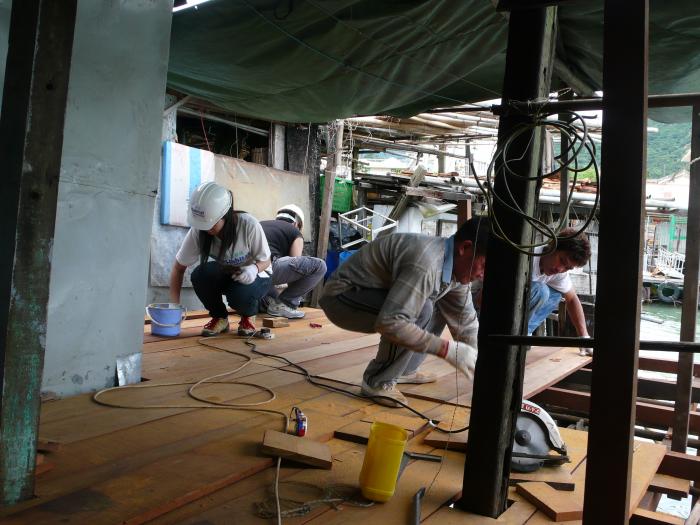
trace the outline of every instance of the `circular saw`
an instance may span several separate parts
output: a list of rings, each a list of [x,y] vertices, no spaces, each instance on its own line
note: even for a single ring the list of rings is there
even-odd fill
[[[527,400],[522,400],[521,411],[517,417],[511,463],[511,470],[518,472],[532,472],[544,465],[554,466],[569,462],[566,446],[553,419],[546,411],[536,404]],[[551,454],[552,450],[557,454]]]

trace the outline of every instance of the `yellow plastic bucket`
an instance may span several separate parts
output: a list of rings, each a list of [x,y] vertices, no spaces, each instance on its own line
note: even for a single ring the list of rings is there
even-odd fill
[[[389,500],[394,493],[401,462],[408,437],[408,432],[403,428],[386,423],[374,422],[371,426],[369,438],[359,479],[360,486],[363,496],[371,501],[384,502]]]

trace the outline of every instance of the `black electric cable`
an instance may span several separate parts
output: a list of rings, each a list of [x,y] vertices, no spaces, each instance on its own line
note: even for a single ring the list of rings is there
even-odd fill
[[[319,382],[318,380],[328,381],[348,385],[353,384],[342,381],[312,374],[302,366],[289,360],[286,357],[262,352],[257,349],[257,345],[248,338],[243,342],[250,347],[252,353],[265,357],[278,359],[295,368],[301,372],[311,384],[323,388],[346,395],[363,399],[388,399],[413,413],[419,417],[428,421],[431,426],[440,432],[449,434],[463,432],[468,430],[468,426],[454,430],[447,430],[439,427],[439,421],[436,421],[415,409],[411,407],[407,404],[387,396],[369,396],[355,393],[345,389],[331,385]],[[217,347],[200,340],[200,343],[213,348]]]

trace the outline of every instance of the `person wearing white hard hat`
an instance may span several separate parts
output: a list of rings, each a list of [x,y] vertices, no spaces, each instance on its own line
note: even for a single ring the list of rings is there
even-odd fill
[[[304,313],[299,308],[302,298],[320,282],[326,272],[326,265],[323,259],[302,255],[304,240],[301,232],[304,221],[304,214],[300,207],[294,204],[288,204],[278,209],[275,220],[260,221],[272,253],[272,282],[274,286],[286,284],[286,288],[280,293],[273,287],[269,290],[268,295],[261,300],[261,306],[269,315],[283,317],[291,319],[304,317]]]
[[[234,209],[232,192],[212,181],[197,186],[190,197],[188,209],[188,221],[191,227],[176,255],[170,278],[170,297],[172,302],[179,303],[184,274],[187,267],[200,263],[190,276],[196,294],[209,312],[211,319],[203,328],[202,335],[211,336],[229,331],[228,311],[221,297],[225,295],[229,306],[241,315],[237,333],[242,336],[252,336],[256,330],[251,318],[258,312],[259,301],[267,292],[270,286],[270,276],[267,271],[271,265],[269,247],[260,223],[251,215]]]

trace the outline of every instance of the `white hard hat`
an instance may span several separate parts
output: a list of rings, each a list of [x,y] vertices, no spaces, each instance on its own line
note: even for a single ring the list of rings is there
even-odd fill
[[[304,220],[304,214],[300,207],[294,204],[290,204],[283,206],[278,209],[276,219],[291,219],[293,222],[298,223],[300,228],[303,227]]]
[[[207,182],[198,186],[192,193],[189,200],[188,213],[188,221],[190,226],[198,230],[209,231],[228,211],[232,205],[232,194],[228,189],[213,182]]]

